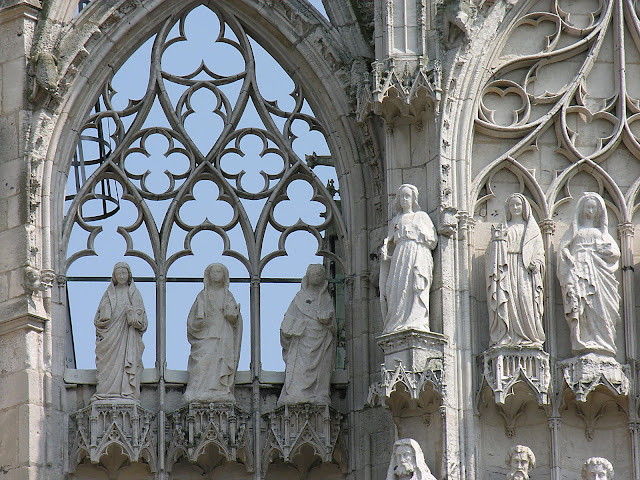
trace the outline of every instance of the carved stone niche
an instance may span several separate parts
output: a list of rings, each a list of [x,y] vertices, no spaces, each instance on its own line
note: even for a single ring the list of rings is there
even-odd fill
[[[514,393],[513,387],[520,382],[525,383],[531,390],[540,405],[545,405],[549,403],[549,395],[551,384],[549,357],[547,353],[540,349],[528,347],[519,348],[515,347],[492,347],[483,353],[483,385],[481,389],[488,387],[493,391],[496,404],[504,405],[507,397]]]
[[[366,73],[357,79],[358,84],[354,88],[357,98],[356,112],[358,121],[362,122],[370,113],[382,115],[389,124],[398,116],[408,117],[419,121],[423,112],[428,111],[438,113],[442,90],[441,86],[442,68],[439,59],[431,60],[420,57],[416,59],[401,59],[391,58],[384,61],[377,61],[372,63],[372,81]]]
[[[140,406],[139,401],[126,399],[115,399],[94,401],[87,407],[75,413],[70,416],[71,443],[69,468],[71,473],[87,456],[93,464],[101,463],[101,456],[113,451],[110,447],[119,446],[122,455],[130,462],[146,461],[151,472],[157,472],[157,450],[155,442],[157,431],[155,415],[150,411]]]
[[[232,402],[201,403],[197,402],[192,402],[168,415],[167,430],[167,470],[170,472],[174,464],[183,458],[193,463],[197,463],[207,472],[224,463],[238,461],[244,464],[248,472],[253,472],[253,448],[249,428],[251,416],[241,410]]]
[[[629,394],[630,377],[631,373],[629,365],[621,365],[614,358],[593,353],[588,353],[558,363],[558,367],[562,372],[567,387],[572,390],[578,402],[587,402],[587,397],[598,387],[603,387],[609,390],[615,395],[625,397]]]
[[[262,416],[266,424],[266,438],[262,456],[262,471],[266,472],[270,463],[279,459],[284,462],[292,464],[298,471],[302,478],[306,478],[306,474],[319,460],[324,463],[335,462],[345,473],[347,466],[346,449],[342,433],[342,425],[343,415],[327,405],[298,404],[296,405],[284,405]]]

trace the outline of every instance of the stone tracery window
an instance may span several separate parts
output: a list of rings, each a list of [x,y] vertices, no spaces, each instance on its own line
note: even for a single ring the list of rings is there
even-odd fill
[[[218,260],[230,269],[233,293],[241,305],[245,323],[240,370],[281,369],[278,329],[284,312],[309,262],[327,264],[340,317],[343,267],[341,241],[345,233],[339,208],[338,181],[325,138],[326,128],[315,118],[302,89],[249,34],[238,18],[213,6],[192,6],[167,20],[110,78],[83,126],[68,183],[63,246],[60,253],[66,260],[74,341],[79,368],[93,368],[93,307],[115,261],[124,260],[130,262],[151,321],[145,339],[144,365],[184,370],[189,352],[185,322],[190,304],[200,287],[205,265]],[[342,346],[338,351],[339,364],[344,355]]]

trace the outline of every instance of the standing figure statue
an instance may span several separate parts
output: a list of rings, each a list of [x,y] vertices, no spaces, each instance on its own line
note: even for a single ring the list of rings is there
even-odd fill
[[[416,440],[407,438],[398,440],[394,444],[390,464],[387,473],[386,480],[436,480],[426,463],[420,446]]]
[[[600,457],[592,457],[587,459],[582,468],[581,476],[582,480],[613,480],[614,476],[614,470],[612,464],[607,459]]]
[[[395,201],[396,214],[389,225],[388,235],[383,244],[381,252],[380,295],[383,323],[383,335],[403,330],[414,329],[421,331],[429,331],[429,295],[433,274],[433,261],[431,251],[437,246],[437,233],[429,216],[420,209],[418,202],[418,190],[414,185],[404,184],[398,190]]]
[[[94,320],[96,331],[96,342],[95,351],[96,355],[97,383],[96,392],[91,401],[119,398],[140,399],[140,380],[143,369],[142,356],[144,345],[142,337],[148,326],[146,313],[142,297],[135,285],[129,265],[123,261],[114,265],[111,282],[101,299]]]
[[[183,398],[185,403],[196,401],[203,402],[234,402],[235,377],[239,361],[243,324],[239,306],[229,288],[229,273],[227,268],[218,262],[206,267],[204,274],[204,289],[199,292],[190,310],[187,321],[187,335],[191,350],[188,362],[189,380]]]
[[[487,257],[487,283],[488,305],[490,317],[490,345],[502,347],[532,347],[541,348],[545,340],[545,335],[542,322],[543,310],[543,281],[545,261],[544,245],[539,227],[532,214],[532,209],[527,199],[521,194],[512,194],[506,199],[505,206],[507,224],[492,228],[492,238]]]
[[[562,290],[565,315],[570,329],[571,348],[574,354],[595,353],[610,356],[616,356],[615,333],[616,323],[620,319],[619,308],[620,298],[616,276],[620,254],[618,246],[608,231],[608,220],[604,200],[597,193],[587,192],[578,200],[574,221],[560,243],[558,257],[558,276]]]
[[[507,480],[529,480],[529,470],[535,468],[535,456],[529,447],[521,445],[516,445],[510,449],[506,462],[510,469],[510,471],[507,475]]]
[[[280,328],[280,335],[283,359],[285,363],[285,382],[277,405],[306,403],[317,404],[330,404],[330,376],[335,367],[337,326],[333,301],[328,291],[328,283],[326,279],[324,266],[320,264],[310,264],[302,281],[301,288],[294,298],[286,312]]]

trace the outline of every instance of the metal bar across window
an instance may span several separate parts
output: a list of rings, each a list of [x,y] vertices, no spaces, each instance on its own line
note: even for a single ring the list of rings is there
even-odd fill
[[[107,276],[70,276],[65,280],[69,281],[82,282],[106,282],[111,281],[112,278]],[[264,278],[260,278],[260,283],[301,283],[302,279],[298,278],[262,277]],[[203,283],[203,277],[167,277],[165,282],[172,283]],[[147,282],[152,283],[156,282],[156,278],[148,276],[138,277],[133,276],[133,281],[141,283]],[[250,283],[250,278],[246,277],[230,277],[230,283]],[[328,279],[328,283],[342,283],[344,279]]]

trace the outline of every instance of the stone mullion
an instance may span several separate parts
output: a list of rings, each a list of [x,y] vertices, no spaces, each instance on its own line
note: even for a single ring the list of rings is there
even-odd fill
[[[549,417],[548,421],[550,432],[550,464],[551,480],[563,480],[560,462],[561,457],[560,448],[559,430],[561,423],[561,418],[556,409],[556,401],[554,401],[552,406],[553,412]]]
[[[618,231],[621,243],[622,283],[622,300],[624,329],[626,356],[627,362],[632,363],[637,359],[636,348],[635,305],[634,286],[634,274],[632,244],[633,243],[634,227],[633,223],[628,222],[618,225]]]
[[[556,319],[554,313],[554,307],[555,299],[553,286],[555,281],[555,269],[551,267],[554,265],[551,260],[552,256],[552,239],[556,228],[555,221],[550,219],[546,219],[540,222],[540,228],[543,234],[543,239],[546,258],[544,285],[544,321],[546,341],[546,351],[550,354],[552,367],[554,366],[557,359],[557,351],[556,332],[557,328]]]

